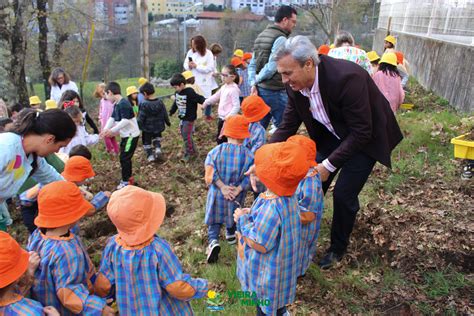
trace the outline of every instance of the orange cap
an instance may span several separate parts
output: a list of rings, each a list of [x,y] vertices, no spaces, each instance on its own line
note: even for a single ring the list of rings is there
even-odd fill
[[[310,165],[312,167],[317,165],[316,160],[316,154],[317,152],[316,147],[316,143],[310,138],[306,136],[300,135],[295,135],[288,138],[286,142],[292,142],[298,145],[304,149],[307,153],[307,158]]]
[[[321,45],[318,49],[318,53],[324,55],[328,55],[330,48],[328,45],[322,44],[324,45]]]
[[[250,134],[248,130],[249,125],[249,121],[242,115],[234,115],[225,120],[223,131],[223,135],[231,138],[238,139],[244,139],[250,137]]]
[[[239,57],[234,57],[232,58],[231,59],[231,65],[234,65],[232,66],[237,67],[242,64],[242,59]]]
[[[270,111],[270,107],[267,105],[261,97],[254,95],[250,95],[245,98],[242,103],[241,106],[242,113],[249,122],[254,122],[262,120]]]
[[[279,196],[290,196],[294,194],[300,181],[306,176],[310,166],[307,160],[301,158],[307,155],[306,151],[299,145],[293,142],[283,142],[264,145],[257,150],[255,154],[255,159],[256,175],[267,188]]]
[[[112,194],[107,207],[108,216],[116,227],[119,235],[128,245],[135,246],[143,243],[153,237],[163,222],[166,211],[166,206],[164,198],[161,194],[145,190],[132,185],[128,185]]]
[[[397,58],[397,64],[403,64],[404,56],[404,54],[402,52],[398,51],[396,51],[395,54]]]
[[[92,167],[91,163],[87,158],[80,156],[72,156],[65,164],[64,170],[62,176],[68,181],[76,182],[80,182],[95,176],[95,173]]]
[[[248,52],[246,52],[246,54],[245,52],[242,58],[244,62],[245,61],[252,59],[252,53]]]
[[[85,199],[77,185],[71,182],[65,181],[57,181],[46,185],[40,191],[38,197],[38,215],[34,221],[35,225],[42,228],[55,228],[75,223],[89,211],[95,207]]]
[[[0,231],[0,288],[4,288],[18,279],[25,273],[28,267],[29,261],[29,253],[20,247],[20,246],[7,232]]]

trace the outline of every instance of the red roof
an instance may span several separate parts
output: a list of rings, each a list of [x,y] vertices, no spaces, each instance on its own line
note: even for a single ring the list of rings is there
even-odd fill
[[[218,12],[208,11],[204,11],[200,13],[199,13],[196,18],[199,19],[204,19],[217,20],[222,19],[225,15],[230,15],[230,18],[243,20],[252,21],[261,21],[267,18],[263,15],[257,15],[249,12],[243,13],[236,13]]]

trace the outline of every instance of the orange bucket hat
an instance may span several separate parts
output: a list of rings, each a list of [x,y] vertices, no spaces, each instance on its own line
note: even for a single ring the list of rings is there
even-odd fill
[[[316,156],[317,152],[316,147],[316,143],[310,138],[306,136],[300,135],[295,135],[288,138],[286,142],[291,142],[296,144],[306,150],[307,154],[307,158],[309,163],[311,167],[313,167],[317,165],[316,160]]]
[[[112,194],[107,207],[108,216],[116,227],[119,235],[128,245],[135,246],[143,243],[153,237],[163,222],[166,211],[166,204],[164,198],[161,194],[145,190],[132,185],[128,185]]]
[[[87,158],[80,156],[72,156],[65,164],[64,170],[62,176],[68,181],[76,182],[80,182],[95,176],[95,173],[92,166],[91,162]]]
[[[40,191],[38,197],[38,215],[34,221],[35,225],[42,228],[55,228],[75,223],[89,211],[95,207],[85,199],[77,185],[71,182],[65,181],[57,181],[46,185]]]
[[[279,196],[290,196],[294,194],[300,181],[305,177],[309,169],[309,162],[305,159],[301,159],[301,157],[306,157],[307,153],[300,145],[293,142],[283,142],[264,145],[255,152],[255,161],[256,175],[267,188]]]
[[[244,62],[245,61],[252,59],[252,53],[248,52],[247,52],[245,53],[244,53],[242,58]]]
[[[242,103],[241,106],[242,113],[249,122],[254,122],[262,120],[270,111],[270,107],[267,105],[261,97],[254,95],[250,95],[245,98]]]
[[[29,253],[20,247],[20,246],[7,232],[0,231],[0,288],[4,288],[18,279],[25,273],[28,267],[29,263]]]
[[[328,55],[330,48],[328,45],[322,44],[324,45],[322,45],[318,48],[318,52],[319,54]]]
[[[397,58],[397,64],[403,64],[404,56],[404,54],[400,51],[396,51],[395,54]]]
[[[223,135],[229,137],[236,139],[244,139],[250,137],[250,133],[248,130],[249,125],[249,121],[242,115],[234,115],[225,120],[223,131]]]
[[[234,67],[239,67],[237,66],[242,65],[242,59],[239,57],[233,57],[230,62]]]

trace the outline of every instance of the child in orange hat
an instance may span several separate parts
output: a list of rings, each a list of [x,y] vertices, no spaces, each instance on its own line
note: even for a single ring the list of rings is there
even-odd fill
[[[240,97],[240,98],[241,103],[243,99],[244,98],[250,95],[250,92],[251,88],[248,82],[247,64],[244,62],[242,58],[237,57],[233,57],[231,60],[231,66],[232,64],[235,68],[239,77],[239,81],[238,85],[241,92]]]
[[[118,234],[110,238],[103,253],[100,269],[94,285],[97,294],[103,297],[110,295],[111,290],[115,288],[115,298],[120,315],[192,315],[192,309],[188,300],[204,297],[208,290],[208,280],[192,278],[187,274],[183,273],[181,265],[178,259],[167,242],[156,234],[164,220],[166,207],[164,198],[161,194],[152,192],[133,186],[128,186],[113,193],[107,208],[108,215],[117,229]]]
[[[249,186],[249,179],[244,174],[253,163],[253,155],[247,147],[243,146],[244,140],[250,136],[248,129],[249,124],[246,118],[241,115],[236,115],[228,118],[223,129],[223,134],[228,137],[228,142],[220,144],[211,150],[208,154],[205,161],[205,180],[209,188],[206,205],[205,222],[208,226],[208,239],[209,243],[207,257],[207,263],[214,263],[218,260],[218,256],[220,251],[219,237],[221,227],[224,223],[226,227],[226,240],[231,244],[235,244],[236,240],[235,233],[236,228],[233,219],[233,214],[235,209],[244,202],[246,192]]]
[[[298,202],[295,193],[300,182],[307,173],[309,166],[308,160],[300,158],[306,156],[306,151],[297,144],[288,142],[263,145],[255,154],[255,163],[256,175],[267,188],[266,192],[262,193],[250,209],[236,209],[234,216],[237,225],[238,252],[237,261],[237,275],[243,291],[248,291],[256,293],[256,300],[267,303],[257,307],[257,315],[284,315],[286,311],[286,305],[294,302],[296,290],[296,284],[298,272],[301,226],[298,209]]]
[[[31,290],[33,296],[42,304],[54,306],[63,315],[113,315],[113,310],[107,306],[105,300],[97,296],[93,295],[91,279],[95,274],[95,269],[80,238],[69,230],[94,206],[85,200],[77,186],[73,183],[65,181],[57,181],[44,186],[38,194],[39,215],[35,218],[35,223],[38,229],[29,237],[27,250],[37,252],[42,259],[38,269],[35,274],[36,281]]]
[[[29,253],[22,249],[20,246],[8,233],[0,231],[0,315],[46,315],[55,316],[59,314],[54,307],[44,307],[39,302],[26,298],[19,293],[28,292],[32,282],[34,274],[40,262],[40,258],[37,253],[33,252]]]
[[[254,155],[257,149],[258,149],[266,143],[266,131],[264,127],[259,122],[270,112],[270,108],[264,101],[261,97],[255,95],[251,95],[244,99],[241,105],[242,112],[245,118],[250,122],[249,127],[250,137],[244,140],[244,145],[249,148]]]
[[[323,213],[323,195],[322,184],[320,176],[316,169],[316,144],[311,138],[301,135],[295,135],[288,138],[287,142],[291,142],[296,144],[305,149],[307,154],[306,157],[310,166],[309,170],[304,179],[300,182],[296,191],[296,195],[298,200],[301,224],[301,240],[302,244],[300,248],[300,259],[298,276],[304,275],[310,264],[316,252],[317,242],[320,229],[320,224]]]

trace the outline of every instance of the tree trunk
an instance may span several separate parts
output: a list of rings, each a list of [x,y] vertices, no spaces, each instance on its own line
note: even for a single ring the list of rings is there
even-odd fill
[[[28,104],[29,102],[25,71],[25,64],[27,43],[25,38],[26,32],[24,25],[24,15],[28,1],[18,0],[14,0],[12,1],[14,16],[15,16],[14,23],[11,27],[11,54],[9,74],[10,79],[16,88],[19,102],[23,104]]]
[[[45,92],[45,99],[49,99],[50,95],[50,90],[49,86],[48,81],[50,74],[50,65],[48,55],[48,37],[47,14],[47,0],[36,0],[38,12],[37,13],[37,17],[39,28],[38,42],[39,54],[39,60],[41,65],[43,81]]]
[[[55,67],[59,67],[61,63],[60,60],[62,56],[62,46],[67,39],[68,41],[69,35],[68,33],[59,33],[59,31],[56,35],[56,40],[54,46],[53,56],[52,61],[52,65]]]

